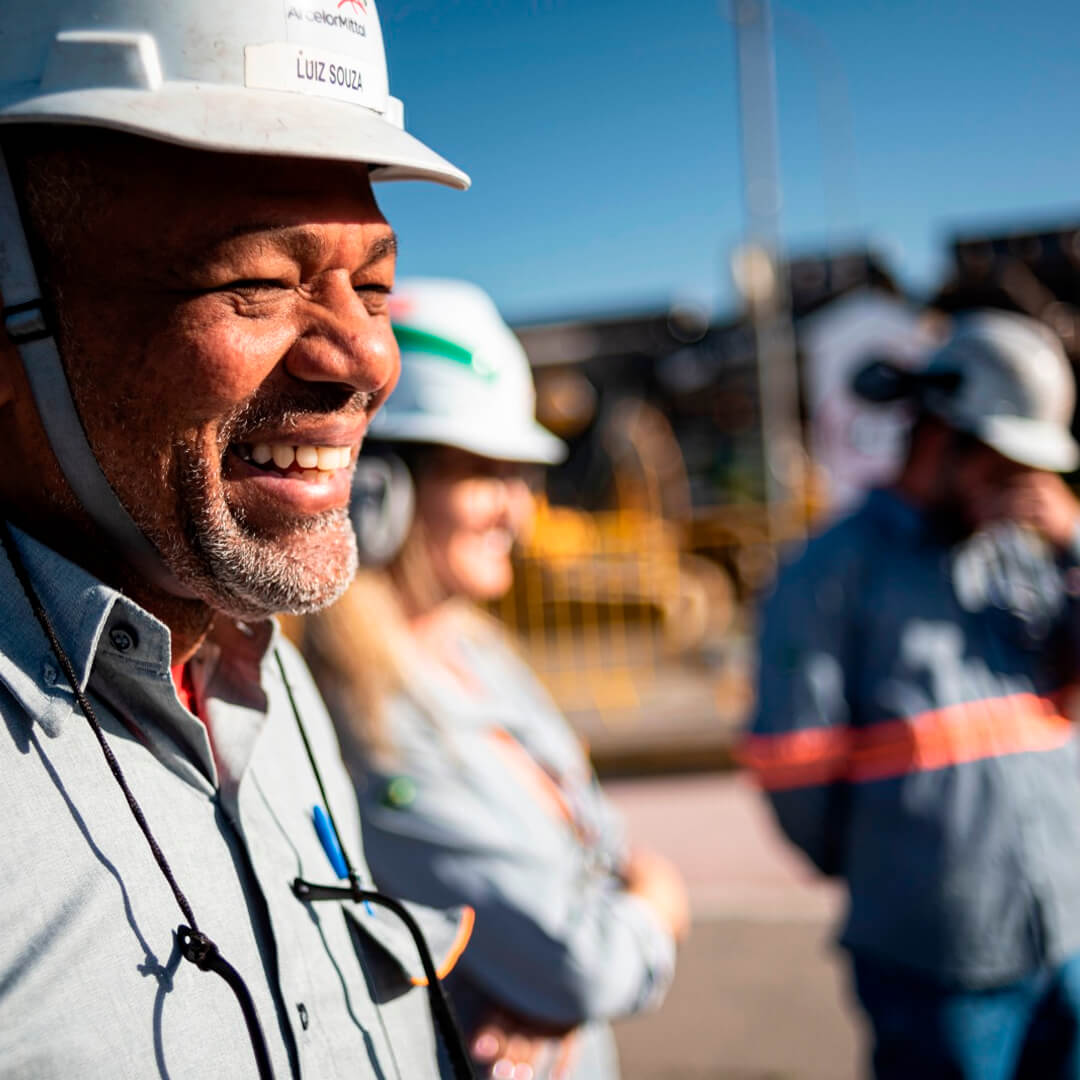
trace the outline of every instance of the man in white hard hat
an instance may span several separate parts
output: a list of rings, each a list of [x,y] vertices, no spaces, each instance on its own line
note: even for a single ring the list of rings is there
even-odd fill
[[[6,615],[0,624],[0,815],[5,823],[0,885],[0,1074],[30,1077],[465,1077],[469,1069],[440,986],[440,959],[460,953],[456,920],[408,910],[372,890],[361,850],[356,807],[324,709],[303,666],[267,619],[271,612],[321,607],[346,588],[357,562],[347,509],[353,463],[370,418],[394,385],[399,363],[388,312],[396,242],[371,193],[373,179],[424,178],[463,188],[467,177],[403,131],[401,105],[390,96],[375,0],[336,6],[319,0],[152,3],[147,0],[18,0],[0,14],[0,294],[0,442],[8,464],[0,481],[0,590]]]
[[[814,540],[783,573],[763,612],[758,706],[743,758],[756,772],[788,837],[824,872],[847,880],[851,904],[840,939],[852,956],[856,992],[872,1023],[874,1073],[880,1078],[1072,1078],[1080,1076],[1080,760],[1067,699],[1080,671],[1080,508],[1060,476],[1080,465],[1080,451],[1069,430],[1075,397],[1073,376],[1060,344],[1046,328],[1025,317],[988,311],[966,315],[919,375],[877,365],[856,380],[856,391],[878,402],[910,397],[917,411],[907,461],[895,486],[875,491],[858,511]]]

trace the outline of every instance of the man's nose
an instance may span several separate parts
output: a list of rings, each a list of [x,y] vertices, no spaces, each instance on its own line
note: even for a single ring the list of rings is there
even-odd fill
[[[399,369],[399,353],[388,314],[372,314],[353,286],[347,272],[343,270],[324,275],[310,298],[305,301],[300,333],[286,357],[286,370],[295,377],[307,381],[338,382],[363,392],[385,397],[396,382]]]

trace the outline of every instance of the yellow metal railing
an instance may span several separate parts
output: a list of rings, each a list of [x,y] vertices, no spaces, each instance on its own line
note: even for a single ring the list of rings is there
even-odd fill
[[[541,503],[531,537],[517,558],[514,587],[495,612],[518,632],[529,659],[564,709],[591,709],[614,714],[638,705],[644,688],[671,650],[686,577],[679,566],[683,527],[638,509],[588,513]]]
[[[776,568],[778,545],[803,535],[811,506],[794,506],[771,518],[761,504],[734,505],[697,512],[689,522],[673,522],[641,508],[591,512],[552,506],[541,500],[532,534],[516,556],[514,589],[493,609],[518,635],[528,660],[565,711],[596,711],[610,727],[640,707],[654,707],[672,685],[672,673],[697,665],[697,677],[716,683],[716,697],[729,704],[745,692],[732,684],[731,671],[695,658],[704,653],[718,654],[747,626],[739,611],[770,580]],[[791,524],[774,537],[777,521],[784,525]]]

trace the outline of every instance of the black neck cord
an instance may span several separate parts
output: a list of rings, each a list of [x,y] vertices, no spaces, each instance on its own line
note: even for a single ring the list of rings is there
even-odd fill
[[[251,994],[239,973],[224,959],[215,943],[199,930],[191,905],[182,891],[164,854],[159,846],[110,746],[89,700],[81,688],[74,668],[30,579],[6,521],[0,518],[0,541],[35,617],[47,638],[103,753],[112,774],[124,795],[130,810],[146,840],[153,856],[188,924],[179,926],[176,932],[182,955],[203,971],[212,971],[223,978],[235,995],[241,1008],[258,1067],[260,1080],[274,1080],[269,1053]]]
[[[456,1080],[474,1080],[475,1076],[460,1028],[454,1015],[421,929],[412,915],[400,901],[379,892],[363,888],[360,877],[349,856],[335,818],[280,652],[275,649],[275,657],[291,708],[326,810],[340,848],[349,883],[348,887],[320,886],[296,877],[292,886],[294,894],[303,901],[350,898],[356,902],[370,902],[386,908],[395,914],[405,925],[416,946],[427,981],[426,987],[433,1018],[438,1028]]]
[[[252,996],[241,975],[224,959],[215,943],[199,929],[192,907],[180,887],[107,740],[92,705],[81,688],[77,674],[34,587],[10,531],[7,521],[0,517],[0,542],[34,615],[50,645],[95,736],[108,765],[188,925],[179,925],[176,934],[182,956],[202,970],[218,974],[233,992],[241,1008],[261,1080],[274,1080],[268,1049]],[[389,909],[402,920],[415,943],[427,981],[427,989],[432,1013],[457,1080],[475,1080],[462,1036],[420,928],[409,911],[397,899],[364,888],[343,844],[321,775],[279,652],[275,651],[275,657],[299,731],[325,807],[342,852],[350,884],[348,888],[320,886],[296,878],[291,887],[296,897],[304,902],[325,899],[367,901]]]

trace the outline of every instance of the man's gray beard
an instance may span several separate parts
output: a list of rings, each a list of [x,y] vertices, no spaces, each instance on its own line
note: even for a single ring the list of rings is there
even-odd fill
[[[182,518],[182,535],[151,536],[171,572],[217,611],[238,619],[259,619],[275,613],[306,613],[326,607],[342,595],[355,575],[358,564],[356,542],[345,507],[307,518],[281,540],[259,536],[248,531],[241,515],[233,512],[220,496],[215,499],[207,461],[193,454],[182,452],[178,476],[178,492]],[[318,546],[320,566],[305,565],[288,550],[288,538],[302,534],[326,537]]]
[[[256,620],[278,613],[304,614],[330,605],[345,592],[359,568],[355,536],[345,507],[311,517],[296,525],[288,536],[323,534],[326,539],[320,547],[321,560],[331,562],[325,570],[298,562],[294,554],[286,550],[287,541],[258,535],[246,529],[242,514],[231,510],[220,495],[215,497],[211,468],[220,467],[188,448],[177,446],[177,491],[181,529],[162,529],[140,512],[142,505],[154,505],[162,484],[170,485],[170,478],[149,473],[128,480],[129,491],[121,498],[117,485],[110,480],[124,509],[157,550],[171,575],[215,610],[237,619]],[[356,415],[366,412],[373,395],[318,383],[302,392],[291,388],[287,398],[257,400],[237,408],[224,425],[227,432],[250,430],[262,424],[288,425],[294,418],[335,413]],[[64,365],[80,418],[86,415],[85,403],[90,396],[83,364]],[[55,293],[62,356],[79,356],[58,289]],[[87,436],[96,459],[109,479],[108,460]]]

